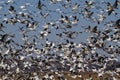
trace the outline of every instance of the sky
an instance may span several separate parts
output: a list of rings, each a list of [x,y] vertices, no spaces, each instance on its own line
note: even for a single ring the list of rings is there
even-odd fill
[[[64,25],[58,22],[61,16],[61,15],[66,16],[71,16],[71,20],[73,15],[76,16],[79,20],[77,24],[71,26],[74,26],[70,29],[67,29],[71,31],[82,32],[74,39],[70,39],[70,41],[72,41],[76,43],[86,42],[86,38],[90,36],[91,34],[87,32],[84,32],[84,28],[85,28],[90,25],[91,26],[98,26],[98,28],[102,31],[106,28],[111,28],[111,27],[104,25],[107,23],[111,21],[115,21],[120,18],[120,6],[117,7],[119,8],[114,10],[119,14],[117,15],[112,14],[109,16],[107,15],[106,8],[106,4],[104,3],[108,2],[112,4],[113,4],[115,0],[91,0],[91,1],[95,2],[94,7],[93,5],[91,9],[90,7],[90,11],[93,11],[94,13],[92,16],[93,19],[95,18],[99,19],[99,17],[97,14],[102,13],[106,16],[105,20],[99,24],[97,22],[93,22],[93,20],[88,18],[84,17],[84,15],[80,13],[83,11],[84,13],[85,1],[83,0],[70,0],[72,1],[68,3],[63,0],[60,2],[56,2],[53,4],[50,3],[50,0],[41,0],[41,3],[45,5],[45,7],[44,5],[40,11],[37,7],[38,0],[0,0],[0,22],[2,23],[7,27],[2,29],[8,34],[15,34],[15,37],[13,38],[17,43],[22,44],[23,44],[23,40],[21,39],[22,35],[20,34],[19,29],[20,27],[24,27],[24,29],[26,29],[26,25],[19,23],[11,24],[7,24],[4,22],[2,21],[6,18],[10,19],[20,12],[28,13],[29,14],[33,17],[34,21],[37,21],[38,23],[37,28],[33,31],[28,32],[27,34],[31,40],[33,39],[32,35],[37,35],[37,37],[40,33],[40,31],[43,31],[43,26],[47,23],[51,23],[49,22],[55,23],[58,25],[56,26],[64,27]],[[61,30],[56,30],[53,26],[49,26],[50,31],[51,29],[51,34],[44,38],[48,38],[49,41],[52,41],[56,43],[63,42],[66,40],[64,39],[68,39],[68,38],[64,36],[63,39],[58,38],[56,35],[58,33],[60,33],[64,31],[65,30],[59,29]],[[14,14],[11,14],[8,9],[9,9],[10,6],[14,6],[14,7],[16,11]],[[75,11],[71,8],[76,4],[80,5],[78,9],[78,10]],[[43,17],[39,14],[41,13],[46,14],[50,14],[45,18],[41,18]],[[39,42],[44,44],[47,41],[44,39],[40,39]],[[20,6],[26,6],[25,9],[21,9]],[[69,8],[64,8],[64,4]],[[2,34],[4,33],[0,31],[0,34]],[[20,17],[20,19],[25,19],[21,17]],[[116,45],[116,43],[113,43],[113,45]],[[7,14],[6,15],[6,16],[3,15]],[[39,44],[38,46],[40,46]],[[118,57],[120,57],[119,55]]]

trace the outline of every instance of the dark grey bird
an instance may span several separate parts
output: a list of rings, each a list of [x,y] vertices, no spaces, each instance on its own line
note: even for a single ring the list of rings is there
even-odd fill
[[[39,0],[37,6],[37,8],[41,10],[43,5],[40,0]]]
[[[116,29],[117,28],[120,28],[120,19],[118,19],[115,24]]]
[[[70,2],[72,0],[66,0],[66,2]]]
[[[14,6],[10,6],[8,10],[11,12],[15,12],[15,10]]]
[[[113,8],[117,8],[118,6],[118,2],[120,1],[116,0],[113,5]]]
[[[6,42],[8,35],[9,34],[3,34],[5,35],[1,35],[1,40],[0,41],[2,42]]]
[[[3,27],[3,23],[0,23],[0,31],[5,32],[2,30],[4,26]]]
[[[9,44],[9,41],[13,41],[7,38],[10,37],[15,37],[15,34],[3,34],[2,36],[1,34],[1,38],[0,41],[6,44],[8,42]]]

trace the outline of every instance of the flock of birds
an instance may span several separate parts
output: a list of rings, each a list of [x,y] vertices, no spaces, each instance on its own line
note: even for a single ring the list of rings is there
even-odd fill
[[[38,0],[31,2],[28,0],[24,0],[23,3],[15,0],[0,0],[0,58],[0,76],[2,80],[13,80],[13,77],[17,77],[17,80],[21,79],[26,80],[54,80],[54,75],[50,75],[50,73],[55,73],[58,77],[59,80],[66,80],[62,72],[69,72],[70,74],[74,74],[73,78],[80,77],[83,77],[77,74],[80,72],[87,72],[91,71],[98,74],[98,78],[106,73],[112,75],[114,80],[118,80],[113,75],[120,75],[120,16],[120,0],[114,0],[114,2],[110,1],[103,0],[99,1],[95,0],[88,0],[84,1],[80,0]],[[41,73],[44,73],[43,79],[39,77]],[[86,35],[88,38],[83,39]],[[91,78],[87,80],[93,80]]]

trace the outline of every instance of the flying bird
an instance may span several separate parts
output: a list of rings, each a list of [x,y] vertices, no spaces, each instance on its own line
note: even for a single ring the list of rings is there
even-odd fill
[[[116,29],[117,28],[120,28],[120,19],[118,19],[115,24]]]
[[[9,13],[14,13],[15,11],[15,10],[14,6],[10,6],[8,10],[11,12]]]
[[[42,6],[44,6],[41,2],[40,0],[39,0],[37,6],[37,7],[40,11],[42,8]]]
[[[0,23],[0,31],[5,32],[1,29],[6,26],[3,26],[3,23]]]
[[[113,8],[117,8],[118,6],[118,2],[120,1],[116,0],[113,5]]]

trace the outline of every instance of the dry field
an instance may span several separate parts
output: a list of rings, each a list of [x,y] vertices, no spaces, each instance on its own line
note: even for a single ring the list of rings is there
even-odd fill
[[[77,74],[79,76],[73,77],[76,75],[71,74],[68,72],[63,72],[62,74],[64,75],[60,78],[62,79],[59,78],[61,77],[58,77],[58,75],[54,73],[47,73],[47,74],[55,76],[54,77],[54,79],[44,79],[44,75],[45,77],[46,73],[40,73],[40,76],[38,77],[42,78],[39,80],[115,80],[120,80],[120,75],[115,75],[115,77],[114,75],[115,79],[113,79],[113,77],[108,74],[104,74],[102,77],[98,77],[97,74],[98,73],[88,72],[81,72]],[[14,75],[16,76],[12,79],[17,80],[35,80],[37,79],[32,79],[28,78],[31,76],[32,78],[32,75],[30,75],[28,76],[27,74],[25,75],[24,76],[24,77],[18,75]],[[89,79],[90,78],[92,79]],[[61,74],[61,73],[60,73],[60,74]]]
[[[98,77],[97,74],[98,73],[88,72],[82,72],[78,74],[79,75],[74,78],[75,75],[67,73],[68,72],[64,73],[66,72],[62,73],[64,74],[64,78],[68,80],[90,80],[89,78],[91,77],[91,80],[113,80],[112,78],[113,77],[108,74],[104,74],[102,77]],[[115,78],[118,80],[120,80],[120,75],[115,75]],[[55,75],[55,80],[61,80],[59,79],[58,78],[58,77],[59,76]]]

